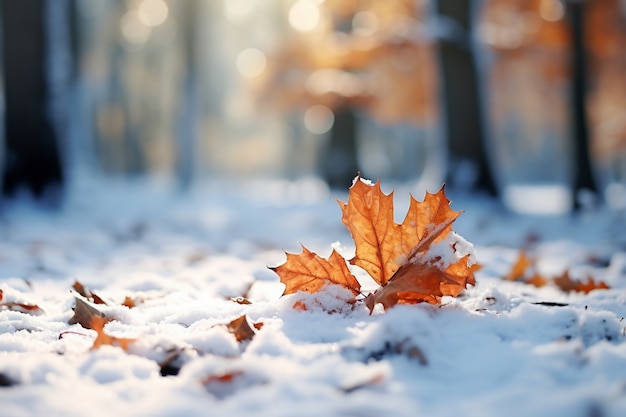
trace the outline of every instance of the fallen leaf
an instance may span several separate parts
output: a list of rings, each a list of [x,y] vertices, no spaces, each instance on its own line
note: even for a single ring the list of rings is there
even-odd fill
[[[230,300],[238,304],[245,305],[251,305],[252,303],[252,302],[245,298],[240,296],[241,297],[231,297]]]
[[[344,385],[339,388],[342,392],[347,394],[351,393],[360,389],[366,388],[370,386],[379,385],[383,383],[386,379],[386,375],[382,372],[378,372],[371,376],[370,376],[364,380],[346,385]]]
[[[122,301],[122,305],[128,307],[129,309],[132,308],[136,307],[137,303],[137,300],[132,298],[129,296],[125,296],[125,298],[123,302]]]
[[[444,269],[435,266],[419,263],[409,263],[402,266],[386,285],[381,287],[366,297],[365,302],[371,312],[378,302],[386,309],[398,304],[413,304],[423,302],[434,304],[439,303],[444,295],[456,296],[468,285],[475,285],[474,273],[480,266],[476,264],[468,267],[468,255],[455,263]]]
[[[220,399],[223,399],[234,394],[239,390],[244,388],[249,385],[253,385],[250,381],[246,381],[246,374],[240,370],[233,370],[229,371],[216,372],[205,376],[199,381],[209,393]]]
[[[536,287],[542,287],[548,284],[549,280],[545,278],[541,275],[537,273],[530,278],[525,281],[525,283],[532,285]]]
[[[513,281],[524,280],[525,274],[528,268],[534,265],[534,261],[529,257],[526,251],[522,250],[518,253],[518,257],[515,262],[512,266],[510,271],[505,275],[504,279],[508,281]]]
[[[133,338],[125,338],[110,336],[104,331],[104,327],[107,322],[106,318],[95,315],[93,316],[89,327],[97,332],[97,336],[93,343],[91,350],[96,349],[103,345],[120,346],[123,350],[127,351],[132,343],[133,343],[137,340]]]
[[[105,323],[111,319],[106,318],[105,314],[82,299],[77,297],[75,297],[74,315],[69,319],[68,324],[75,324],[77,323],[84,327],[84,328],[91,329],[91,325],[93,317],[100,317],[105,319]]]
[[[378,302],[387,308],[399,303],[440,302],[442,296],[457,296],[466,286],[475,284],[474,272],[480,268],[468,255],[462,256],[456,248],[461,238],[452,234],[452,224],[461,213],[453,211],[442,187],[436,194],[427,193],[422,203],[411,197],[408,211],[402,223],[396,224],[394,220],[393,192],[387,195],[382,192],[379,181],[373,184],[361,179],[359,174],[350,189],[347,203],[338,201],[342,211],[342,219],[355,241],[356,253],[349,263],[364,269],[381,287],[364,300],[371,311]],[[360,291],[360,285],[348,268],[344,259],[334,250],[327,261],[304,247],[301,254],[287,254],[287,262],[277,267],[269,268],[276,272],[286,287],[284,294],[290,294],[297,291],[316,292],[330,282],[347,288],[356,296]],[[434,246],[441,243],[446,245],[444,253],[441,246],[433,253],[429,252]],[[294,308],[307,310],[305,305],[295,303]]]
[[[30,304],[14,302],[2,302],[3,298],[3,292],[4,291],[0,290],[0,310],[6,309],[7,310],[16,311],[28,314],[37,315],[45,313],[38,305],[34,304]]]
[[[356,248],[356,256],[350,260],[351,264],[361,267],[381,286],[385,284],[407,260],[411,261],[418,253],[426,251],[432,243],[446,236],[451,230],[451,225],[461,213],[453,211],[449,205],[450,201],[445,197],[444,186],[435,194],[427,193],[423,202],[419,202],[411,196],[409,209],[402,224],[395,224],[394,219],[393,192],[387,195],[382,192],[379,180],[373,186],[365,182],[358,176],[350,189],[347,203],[339,202],[342,212],[342,220],[352,235]]]
[[[247,340],[251,340],[255,336],[256,332],[250,325],[245,314],[228,323],[226,326],[229,332],[233,334],[238,342],[241,342]],[[257,328],[257,323],[253,325],[255,328],[260,329],[260,327]]]
[[[592,277],[588,277],[586,282],[572,280],[570,276],[569,271],[565,271],[562,275],[553,279],[553,281],[562,291],[569,292],[579,292],[588,293],[596,289],[609,289],[610,287],[603,281],[598,281],[597,284]]]
[[[103,299],[86,287],[83,284],[76,280],[72,287],[72,288],[82,296],[91,301],[95,304],[102,304],[106,305],[107,304]]]
[[[329,283],[340,285],[350,290],[355,295],[359,294],[360,288],[360,284],[349,270],[343,257],[333,250],[328,260],[326,260],[302,246],[302,252],[299,254],[286,253],[287,261],[283,264],[277,267],[270,268],[278,274],[282,283],[286,286],[283,295],[290,294],[300,291],[312,293],[316,292]]]
[[[236,378],[243,375],[243,371],[231,371],[233,372],[228,372],[209,375],[202,378],[201,383],[205,386],[212,383],[230,383]]]

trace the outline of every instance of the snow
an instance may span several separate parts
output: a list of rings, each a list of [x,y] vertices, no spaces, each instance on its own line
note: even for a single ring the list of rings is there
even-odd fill
[[[87,180],[70,188],[64,209],[50,212],[26,200],[6,202],[0,217],[0,288],[5,302],[35,303],[44,311],[37,315],[0,309],[0,380],[8,387],[0,387],[0,416],[165,416],[246,415],[267,416],[529,416],[626,416],[626,249],[621,215],[596,206],[574,215],[551,217],[516,216],[503,210],[500,204],[483,196],[473,196],[458,190],[447,190],[453,209],[466,212],[453,224],[458,234],[443,243],[456,242],[457,256],[472,252],[483,268],[477,272],[477,284],[457,298],[444,297],[442,305],[397,306],[385,312],[378,306],[372,315],[364,304],[346,305],[346,290],[330,285],[322,294],[297,294],[281,297],[283,286],[269,267],[285,262],[284,250],[299,253],[301,244],[326,257],[334,247],[347,257],[355,251],[349,234],[343,226],[337,200],[347,201],[347,193],[329,192],[317,179],[302,181],[206,182],[185,194],[163,184]],[[591,276],[610,285],[612,289],[566,294],[551,284],[541,288],[502,280],[528,236],[536,236],[537,269],[543,274],[559,274],[569,267],[573,278]],[[109,345],[90,350],[97,332],[68,324],[77,294],[70,289],[76,279],[110,303],[97,308],[114,319],[104,329],[112,336],[138,339],[127,351]],[[224,325],[242,315],[262,326],[251,340],[238,342]],[[397,212],[403,215],[411,187],[395,186]],[[159,363],[178,353],[171,364],[177,375],[161,376]],[[133,309],[121,305],[126,295],[140,301]],[[253,304],[238,304],[229,298],[245,295]],[[293,309],[295,303],[305,304],[306,310]]]

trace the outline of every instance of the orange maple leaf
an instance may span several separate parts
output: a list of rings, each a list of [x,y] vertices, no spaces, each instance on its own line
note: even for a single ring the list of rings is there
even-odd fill
[[[385,285],[404,262],[412,260],[419,254],[427,250],[430,244],[447,235],[451,230],[451,225],[461,213],[453,211],[449,205],[450,201],[445,197],[443,186],[437,194],[427,193],[423,202],[419,202],[411,196],[409,209],[403,222],[399,224],[394,223],[393,192],[386,196],[381,190],[379,181],[372,186],[361,180],[359,175],[350,189],[347,203],[339,202],[342,210],[342,220],[350,232],[355,242],[356,256],[350,260],[351,264],[361,267],[380,285]]]
[[[104,326],[108,321],[103,317],[96,315],[94,315],[91,319],[90,327],[97,332],[97,336],[93,343],[91,350],[96,349],[103,345],[107,345],[118,346],[127,351],[130,345],[136,341],[136,339],[130,338],[123,338],[111,336],[107,334],[104,330]]]
[[[372,185],[364,181],[358,176],[350,190],[347,204],[339,201],[342,212],[342,220],[355,240],[356,254],[350,263],[364,269],[381,287],[365,299],[366,304],[371,310],[380,302],[386,309],[398,303],[412,304],[420,302],[439,303],[443,295],[456,296],[467,286],[475,284],[474,272],[480,267],[466,255],[460,254],[456,246],[460,239],[453,237],[449,241],[443,242],[452,232],[452,224],[461,213],[451,209],[443,187],[435,194],[427,193],[423,202],[419,202],[411,196],[409,209],[401,225],[394,222],[393,193],[385,195],[381,190],[379,181]],[[344,259],[335,250],[327,261],[303,247],[302,254],[287,254],[287,261],[282,265],[271,269],[275,271],[286,286],[284,294],[290,294],[300,290],[313,293],[320,290],[326,283],[330,282],[344,286],[357,295],[361,289],[359,283],[349,270]],[[435,253],[429,252],[434,245],[442,242],[447,245],[443,260],[440,246]]]
[[[403,265],[387,284],[365,298],[366,305],[372,310],[376,304],[380,303],[386,309],[397,304],[412,304],[423,302],[434,304],[439,303],[443,295],[456,296],[465,288],[466,284],[475,285],[475,280],[473,274],[480,266],[476,264],[468,267],[468,255],[455,263],[444,269],[435,266],[419,263]]]
[[[328,260],[326,260],[302,246],[303,251],[299,254],[286,253],[287,261],[283,264],[277,267],[269,268],[277,273],[286,287],[283,295],[290,294],[300,291],[312,293],[319,291],[322,287],[329,283],[338,284],[350,290],[355,295],[359,294],[360,288],[360,284],[351,273],[348,268],[343,257],[333,250]]]

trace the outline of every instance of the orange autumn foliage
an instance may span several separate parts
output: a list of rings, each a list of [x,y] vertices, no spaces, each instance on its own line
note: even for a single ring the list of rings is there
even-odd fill
[[[124,338],[111,336],[107,334],[104,330],[104,326],[108,321],[103,317],[96,315],[94,315],[91,320],[90,327],[97,332],[97,336],[93,343],[91,350],[96,349],[103,345],[119,346],[126,351],[129,349],[130,345],[136,341],[136,339],[130,338]]]
[[[454,261],[447,264],[438,254],[432,255],[428,252],[433,245],[444,241],[452,231],[452,224],[461,213],[451,209],[443,187],[435,194],[427,193],[423,202],[419,202],[411,196],[409,209],[402,223],[398,224],[394,221],[393,193],[386,195],[381,191],[380,183],[370,184],[358,176],[350,190],[347,203],[339,202],[342,212],[342,221],[350,232],[355,242],[356,254],[349,262],[365,270],[381,287],[366,297],[365,302],[371,311],[379,302],[386,309],[398,304],[413,304],[421,302],[439,303],[443,296],[456,296],[468,285],[475,285],[474,272],[480,267],[472,262],[469,255],[463,256],[457,252],[456,243],[450,243],[449,249],[454,255]],[[360,285],[348,268],[345,261],[335,250],[327,261],[303,247],[302,254],[287,254],[287,262],[273,269],[286,287],[284,294],[291,294],[299,291],[316,292],[329,283],[338,284],[350,290],[356,296],[360,291]]]
[[[518,255],[510,270],[504,277],[505,280],[514,281],[518,281],[538,287],[542,287],[551,282],[564,292],[579,292],[588,293],[593,290],[598,289],[607,289],[611,288],[605,282],[600,280],[596,282],[592,277],[587,277],[587,281],[579,281],[571,279],[569,270],[565,270],[562,275],[549,279],[536,272],[529,274],[529,272],[535,269],[536,260],[529,256],[526,251],[521,250]]]

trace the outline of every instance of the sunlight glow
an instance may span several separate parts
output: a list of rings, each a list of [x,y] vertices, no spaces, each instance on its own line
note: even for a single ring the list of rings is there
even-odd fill
[[[126,41],[131,44],[138,45],[144,44],[150,38],[151,32],[151,28],[143,23],[139,15],[139,12],[135,10],[130,10],[122,16],[120,23],[120,29],[123,36]]]
[[[244,76],[250,78],[256,77],[263,73],[267,64],[267,60],[264,53],[261,50],[253,48],[249,48],[242,51],[237,55],[236,61],[237,71]]]
[[[335,119],[333,111],[327,107],[322,105],[314,105],[306,110],[304,117],[304,122],[306,129],[315,134],[326,134],[332,127]]]
[[[143,0],[138,8],[138,17],[145,26],[152,27],[159,26],[167,20],[169,13],[168,5],[162,0]]]
[[[255,4],[253,0],[224,0],[224,12],[228,20],[232,21],[236,21],[249,15],[255,8]]]
[[[291,6],[288,15],[289,24],[295,29],[301,32],[306,32],[311,31],[317,27],[320,22],[320,16],[321,17],[319,9],[317,5],[309,0],[299,0]]]
[[[565,8],[563,4],[560,0],[542,0],[539,7],[539,13],[541,17],[545,20],[549,22],[555,22],[561,20],[565,15]]]

